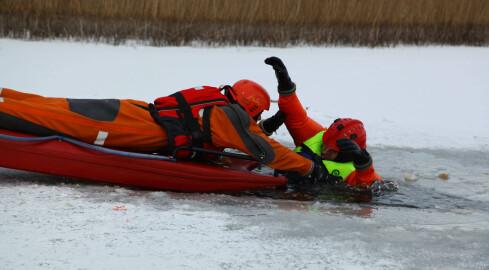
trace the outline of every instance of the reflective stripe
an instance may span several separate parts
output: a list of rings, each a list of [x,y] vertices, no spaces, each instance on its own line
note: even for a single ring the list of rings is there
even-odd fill
[[[227,106],[219,106],[226,114],[247,149],[253,157],[264,164],[268,164],[274,160],[275,154],[273,148],[265,139],[258,135],[253,133],[249,130],[251,119],[249,115],[240,107],[236,104],[232,104]]]
[[[94,142],[95,145],[102,145],[100,146],[104,145],[105,141],[108,136],[108,132],[99,131],[99,132],[95,141]]]
[[[0,97],[0,102],[4,102],[4,98],[2,97]],[[1,94],[1,93],[0,92],[0,94]]]

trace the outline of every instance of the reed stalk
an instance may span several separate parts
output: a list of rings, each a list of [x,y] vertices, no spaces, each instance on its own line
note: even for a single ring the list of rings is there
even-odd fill
[[[318,45],[389,46],[400,44],[414,44],[489,45],[489,0],[248,0],[244,1],[240,0],[0,0],[0,36],[4,37],[36,39],[67,38],[101,41],[117,44],[130,40],[137,40],[157,46],[166,45],[182,45],[191,44],[197,41],[210,44],[230,44],[280,46],[303,44]]]

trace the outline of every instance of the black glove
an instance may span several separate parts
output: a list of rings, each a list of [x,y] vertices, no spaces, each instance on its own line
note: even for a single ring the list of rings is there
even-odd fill
[[[325,167],[319,165],[315,162],[313,160],[313,167],[312,171],[309,176],[310,179],[315,182],[327,182],[328,174],[328,173],[325,168]]]
[[[357,170],[364,170],[369,168],[372,164],[372,159],[368,152],[364,149],[361,149],[356,142],[350,139],[346,138],[341,138],[336,141],[338,147],[340,151],[350,155],[353,159],[354,165]]]
[[[260,121],[259,125],[267,136],[270,136],[274,132],[283,124],[286,117],[286,114],[282,113],[283,112],[278,111],[275,115],[267,119]]]
[[[278,93],[282,95],[287,96],[292,94],[296,91],[296,87],[295,83],[292,82],[289,76],[286,68],[282,61],[279,58],[275,57],[270,57],[266,59],[265,58],[265,63],[272,66],[275,71],[276,76],[278,83]]]

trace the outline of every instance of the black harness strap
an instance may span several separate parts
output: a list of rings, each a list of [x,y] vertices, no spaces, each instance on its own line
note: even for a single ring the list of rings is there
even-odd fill
[[[181,114],[183,122],[190,132],[191,136],[191,141],[189,145],[197,147],[202,147],[203,141],[203,135],[198,122],[198,119],[194,117],[192,113],[191,108],[188,103],[185,99],[182,93],[176,92],[170,96],[174,96],[179,104],[179,111]]]
[[[234,128],[242,142],[251,155],[258,161],[263,164],[268,164],[275,159],[275,152],[273,148],[268,141],[261,137],[261,136],[250,131],[250,127],[251,119],[249,115],[237,104],[232,104],[227,106],[219,106],[226,115],[231,123],[233,125],[228,128]]]
[[[303,143],[300,145],[302,149],[301,148],[301,152],[303,152],[311,156],[312,157],[316,156],[315,155],[317,156],[317,154],[312,151],[308,146]]]
[[[165,129],[168,139],[168,147],[163,150],[163,152],[176,153],[175,151],[182,150],[191,151],[190,158],[199,158],[203,153],[204,143],[212,144],[210,117],[210,113],[214,103],[218,102],[227,101],[226,99],[215,99],[198,101],[193,103],[189,103],[181,92],[177,92],[169,96],[176,99],[178,105],[170,108],[166,107],[162,108],[156,108],[153,104],[149,104],[149,108],[150,113],[156,122]],[[196,109],[195,106],[199,106],[203,110],[202,119],[202,129],[199,123],[199,116],[195,117],[192,108]],[[160,116],[159,111],[172,109],[171,110],[176,112],[176,117],[167,115]],[[175,139],[181,136],[185,136],[188,140],[188,145],[179,141],[179,146],[176,145]],[[195,151],[191,150],[195,147]]]
[[[312,161],[316,163],[329,175],[328,171],[325,165],[324,164],[322,157],[313,152],[308,146],[303,143],[299,146],[301,146],[301,151],[311,156]]]
[[[211,135],[210,118],[211,107],[206,107],[204,108],[203,117],[203,142],[206,142],[211,143],[212,141]]]

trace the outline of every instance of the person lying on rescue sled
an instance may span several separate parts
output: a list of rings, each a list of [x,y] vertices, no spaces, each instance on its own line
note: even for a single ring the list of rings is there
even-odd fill
[[[266,58],[265,63],[273,67],[278,81],[279,104],[279,111],[273,116],[263,121],[265,134],[270,135],[277,130],[284,122],[296,145],[295,152],[314,161],[328,171],[329,177],[333,176],[338,177],[350,185],[369,186],[376,180],[382,181],[381,177],[376,173],[372,164],[372,159],[366,149],[366,131],[362,122],[356,119],[344,118],[336,119],[328,128],[324,128],[318,123],[309,117],[300,102],[296,94],[296,84],[291,80],[287,70],[281,59],[274,57]]]
[[[24,93],[8,89],[1,89],[0,94],[0,128],[42,136],[59,135],[70,137],[88,143],[114,148],[121,148],[141,152],[155,152],[171,155],[176,147],[189,146],[220,150],[231,148],[239,150],[252,156],[263,164],[279,170],[295,171],[301,175],[317,180],[323,179],[326,173],[323,168],[316,166],[308,159],[298,155],[291,150],[266,136],[256,122],[264,110],[269,110],[270,98],[267,91],[261,85],[249,80],[240,80],[232,86],[225,86],[220,88],[205,86],[181,90],[169,96],[157,98],[152,105],[138,100],[48,98],[37,95]],[[176,157],[185,158],[190,156],[190,151],[179,151]]]

